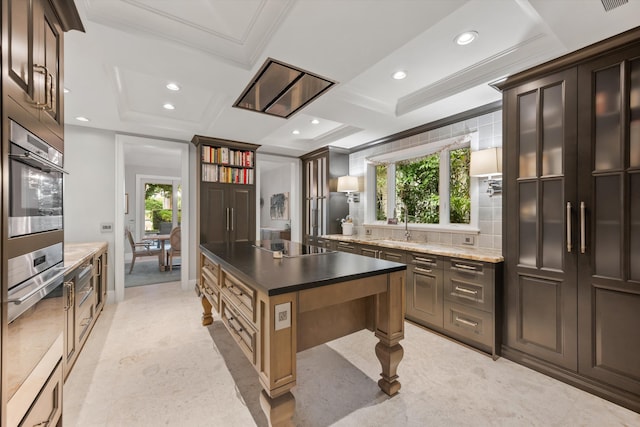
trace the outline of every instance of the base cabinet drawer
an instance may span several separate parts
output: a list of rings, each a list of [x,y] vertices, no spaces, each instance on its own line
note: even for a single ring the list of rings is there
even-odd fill
[[[243,317],[239,315],[235,308],[231,305],[227,299],[223,297],[221,301],[221,314],[222,320],[228,330],[243,352],[254,366],[256,363],[256,343],[257,333]]]
[[[444,304],[444,329],[481,344],[492,347],[493,343],[493,314],[462,305],[445,301]]]
[[[254,290],[223,270],[221,276],[221,280],[222,284],[221,289],[221,293],[237,307],[247,319],[250,319],[255,326],[256,320],[256,294]]]
[[[63,381],[62,362],[60,362],[45,384],[29,411],[20,424],[20,427],[45,426],[55,426],[61,418],[62,412],[62,393]]]

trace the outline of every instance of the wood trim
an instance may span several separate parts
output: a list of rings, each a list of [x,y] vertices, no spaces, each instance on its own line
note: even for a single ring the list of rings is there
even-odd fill
[[[254,151],[258,149],[260,145],[255,144],[224,139],[218,138],[199,135],[194,135],[191,141],[196,147],[203,145],[209,145],[226,147],[239,150]],[[200,153],[196,153],[198,154],[198,163],[200,163]]]
[[[49,0],[49,1],[55,12],[55,13],[59,20],[63,31],[77,30],[82,32],[86,32],[77,9],[73,1],[74,0]]]
[[[488,104],[432,122],[425,124],[399,132],[382,138],[353,147],[349,152],[352,153],[409,137],[469,119],[475,117],[493,112],[498,111],[502,108],[502,101],[497,101]]]
[[[499,89],[503,91],[528,81],[535,78],[539,78],[543,75],[555,72],[578,65],[581,63],[594,60],[599,56],[611,54],[615,50],[626,48],[633,43],[640,42],[640,26],[620,34],[606,39],[565,55],[511,76],[501,83],[494,85]]]

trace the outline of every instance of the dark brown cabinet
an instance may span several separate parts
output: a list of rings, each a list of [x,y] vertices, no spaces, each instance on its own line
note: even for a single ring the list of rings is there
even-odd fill
[[[441,256],[413,253],[409,253],[408,258],[406,281],[406,317],[421,324],[438,329],[443,329],[443,260]]]
[[[349,208],[345,194],[337,192],[337,181],[340,176],[348,175],[349,169],[348,151],[332,147],[324,147],[301,157],[303,165],[303,243],[316,245],[318,236],[341,233],[340,220],[348,216]]]
[[[504,83],[505,163],[505,221],[504,240],[506,307],[504,355],[640,412],[640,341],[637,334],[640,329],[640,127],[640,30],[636,29],[510,78]]]
[[[62,142],[64,126],[63,107],[63,32],[72,29],[84,30],[75,9],[62,1],[54,1],[55,12],[50,0],[5,0],[2,5],[7,17],[5,21],[8,47],[4,55],[7,68],[7,79],[3,81],[3,88],[7,96],[15,102],[10,105],[8,114],[41,138],[49,142],[60,151],[64,151]]]
[[[255,166],[257,145],[195,135],[192,140],[198,151],[198,211],[197,230],[200,244],[209,243],[251,241],[256,240],[256,219]]]
[[[63,363],[64,377],[66,378],[77,358],[80,350],[88,337],[89,333],[95,322],[96,316],[96,296],[94,286],[94,270],[91,260],[86,261],[65,278],[65,311],[64,352]]]

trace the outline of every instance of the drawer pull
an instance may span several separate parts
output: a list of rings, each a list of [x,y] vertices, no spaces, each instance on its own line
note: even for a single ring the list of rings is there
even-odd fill
[[[434,263],[435,263],[435,260],[428,258],[419,257],[415,257],[414,260],[419,262]]]
[[[431,269],[426,269],[419,267],[414,267],[414,271],[424,273],[431,273],[434,271]]]
[[[458,268],[471,271],[477,271],[477,267],[463,264],[457,263],[455,263],[453,267]]]
[[[478,326],[478,322],[470,321],[456,316],[455,319],[458,322],[464,324],[468,326],[474,327],[474,328]]]
[[[456,286],[455,289],[457,291],[469,294],[476,295],[478,294],[478,291],[476,290],[469,289],[458,286]]]
[[[350,244],[346,242],[338,242],[338,245],[343,246],[350,246]],[[321,243],[320,241],[319,243]]]
[[[242,326],[236,321],[234,317],[229,317],[228,319],[229,323],[232,327],[233,330],[239,333],[243,332],[242,331]]]

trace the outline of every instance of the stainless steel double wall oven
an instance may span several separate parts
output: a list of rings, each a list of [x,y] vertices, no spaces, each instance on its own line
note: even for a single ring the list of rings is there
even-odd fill
[[[63,341],[65,294],[64,290],[63,211],[63,154],[14,121],[9,119],[9,181],[8,186],[7,247],[8,263],[6,299],[7,315],[7,334],[4,345],[4,358],[8,400],[7,410],[8,420],[19,420],[26,411],[30,403],[61,360],[63,352]]]

